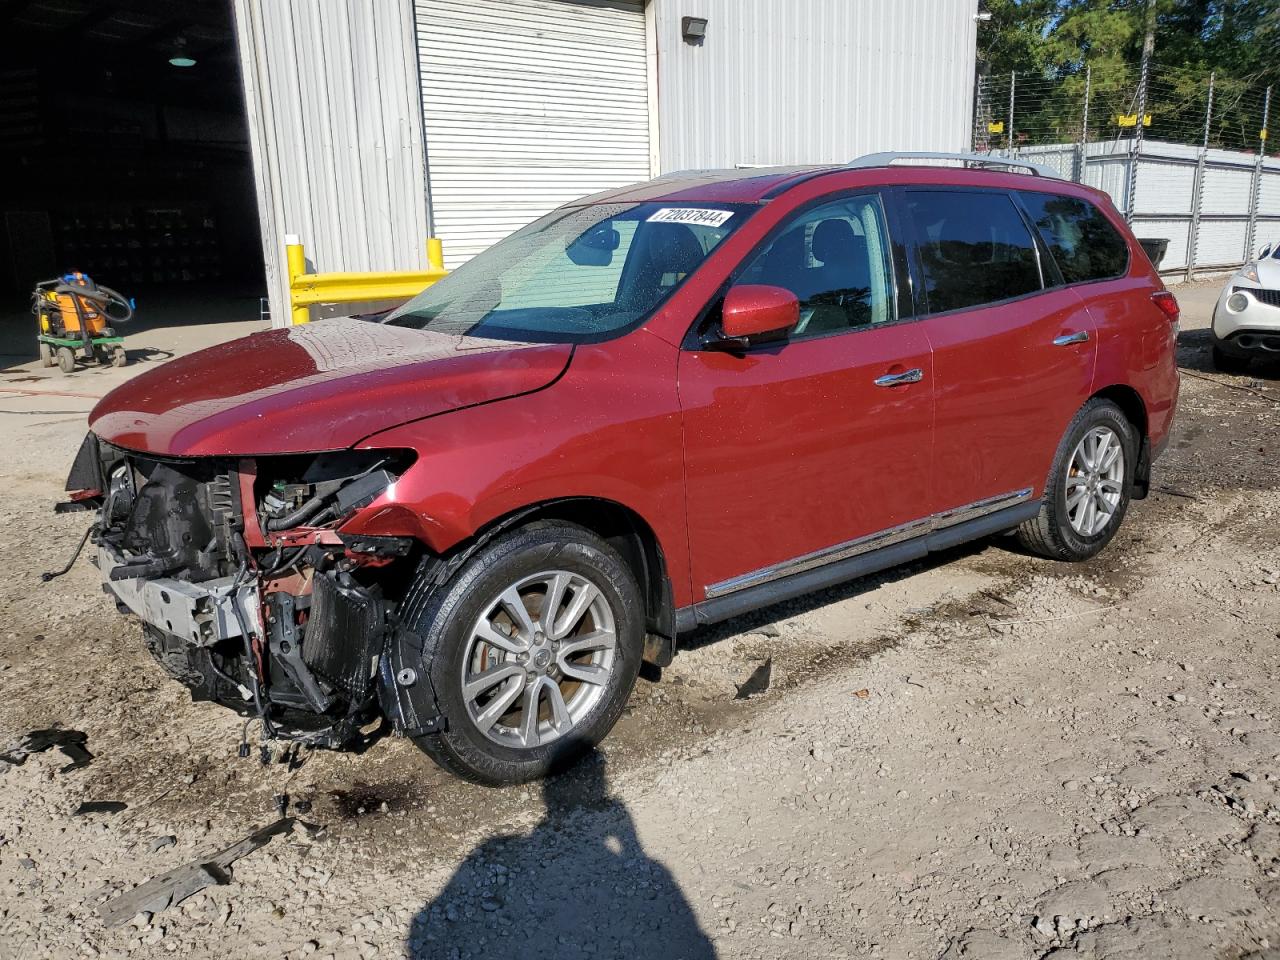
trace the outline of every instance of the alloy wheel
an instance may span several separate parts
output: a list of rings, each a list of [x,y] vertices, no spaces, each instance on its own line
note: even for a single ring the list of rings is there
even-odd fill
[[[462,663],[462,690],[469,720],[487,738],[508,747],[531,749],[566,736],[587,716],[603,696],[615,664],[617,640],[615,615],[600,589],[582,575],[559,569],[535,574],[510,585],[493,599],[471,629]]]
[[[1066,483],[1066,508],[1071,525],[1077,534],[1089,537],[1099,535],[1110,523],[1121,503],[1125,473],[1125,463],[1123,447],[1120,437],[1110,427],[1098,426],[1088,431],[1076,447],[1069,462]]]

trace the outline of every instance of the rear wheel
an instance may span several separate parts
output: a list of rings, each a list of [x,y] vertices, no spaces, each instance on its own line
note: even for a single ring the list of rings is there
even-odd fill
[[[634,575],[616,551],[592,532],[571,523],[539,522],[495,538],[471,556],[447,582],[429,593],[426,582],[414,586],[405,602],[405,623],[423,642],[421,669],[427,671],[447,725],[442,732],[415,737],[415,742],[440,765],[462,778],[493,785],[515,783],[537,778],[564,767],[600,741],[615,724],[633,688],[642,655],[644,623],[642,599]]]
[[[53,367],[57,362],[54,356],[53,349],[46,341],[40,341],[38,347],[42,367]]]
[[[1019,540],[1027,549],[1051,559],[1075,561],[1087,560],[1102,550],[1118,530],[1130,503],[1138,446],[1137,432],[1118,406],[1107,400],[1093,399],[1082,408],[1070,424],[1056,454],[1047,483],[1040,514],[1018,527]]]
[[[71,348],[63,346],[57,347],[57,363],[61,371],[65,374],[69,374],[74,371],[76,362],[75,353]]]
[[[1249,369],[1249,358],[1235,356],[1225,352],[1215,343],[1212,347],[1212,361],[1215,369],[1225,373],[1234,374],[1243,374]]]
[[[126,365],[128,361],[127,354],[124,348],[120,346],[113,347],[111,355],[111,364],[115,367],[122,367]]]

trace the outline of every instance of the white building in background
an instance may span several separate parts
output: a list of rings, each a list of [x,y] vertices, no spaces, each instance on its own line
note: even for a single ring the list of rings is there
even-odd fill
[[[442,237],[447,266],[457,265],[525,223],[579,196],[676,170],[719,167],[836,162],[879,150],[967,150],[970,142],[977,0],[234,0],[273,317],[286,318],[283,235],[299,234],[315,267],[324,271],[405,269],[423,265],[426,236]]]

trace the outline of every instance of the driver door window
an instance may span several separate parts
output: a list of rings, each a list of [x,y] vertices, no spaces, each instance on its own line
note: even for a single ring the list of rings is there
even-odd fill
[[[878,195],[847,198],[818,206],[799,215],[747,266],[737,283],[776,285],[794,293],[800,303],[800,319],[790,339],[831,335],[885,323],[896,319],[893,278],[883,212]]]

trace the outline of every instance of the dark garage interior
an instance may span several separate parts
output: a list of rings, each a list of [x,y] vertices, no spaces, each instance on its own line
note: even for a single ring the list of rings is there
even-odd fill
[[[0,3],[0,165],[0,312],[5,316],[3,353],[10,359],[35,353],[23,327],[33,283],[74,269],[137,299],[136,329],[159,325],[256,319],[265,289],[251,159],[231,5],[227,0],[9,0]]]

